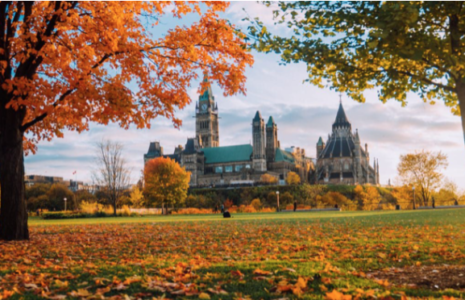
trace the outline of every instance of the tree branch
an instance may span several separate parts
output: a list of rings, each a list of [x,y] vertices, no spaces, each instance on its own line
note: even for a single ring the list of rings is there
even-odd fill
[[[25,131],[32,126],[41,121],[49,114],[46,113],[44,113],[37,117],[33,120],[21,126],[20,130],[23,132]],[[68,90],[60,96],[58,100],[51,106],[55,107],[58,106],[59,103],[63,101],[66,97],[74,92],[77,88],[73,88]]]
[[[410,77],[415,78],[419,80],[431,85],[434,85],[447,91],[454,92],[456,92],[457,91],[453,88],[449,86],[447,86],[443,84],[437,83],[431,80],[424,77],[419,76],[411,73],[407,71],[401,71],[393,69],[393,71],[397,72],[397,73],[405,75]]]
[[[7,13],[7,8],[11,5],[11,1],[3,1],[1,2],[0,3],[0,47],[4,49],[5,49],[5,40],[4,42],[5,34],[5,28]]]

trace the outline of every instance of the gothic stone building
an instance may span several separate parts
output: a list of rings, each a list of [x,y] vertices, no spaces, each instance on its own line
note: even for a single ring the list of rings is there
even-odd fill
[[[363,149],[358,132],[352,133],[352,128],[341,103],[339,107],[335,121],[332,126],[332,134],[328,135],[328,139],[325,144],[320,136],[316,148],[317,152],[316,179],[316,184],[348,184],[352,185],[359,184],[371,184],[375,185],[379,184],[379,165],[377,160],[374,160],[373,166],[370,166],[370,157],[367,143]]]
[[[177,161],[191,173],[190,186],[208,186],[225,185],[257,182],[263,174],[268,174],[280,180],[285,180],[289,171],[293,171],[300,175],[302,182],[308,182],[314,172],[314,166],[311,158],[306,157],[304,149],[296,148],[287,151],[280,148],[280,143],[278,139],[278,128],[271,115],[266,124],[259,111],[257,111],[252,121],[252,144],[246,144],[226,146],[220,146],[218,115],[218,106],[212,93],[211,87],[208,87],[196,103],[196,120],[195,137],[188,139],[184,148],[180,146],[176,148],[173,154],[165,155],[159,142],[151,142],[148,151],[144,156],[144,162],[160,156],[169,157]]]

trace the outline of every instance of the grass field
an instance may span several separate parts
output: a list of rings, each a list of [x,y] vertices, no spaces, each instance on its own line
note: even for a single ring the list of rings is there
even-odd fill
[[[455,210],[366,212],[314,212],[247,214],[235,214],[233,219],[222,219],[220,215],[168,216],[61,220],[30,219],[31,240],[27,242],[0,243],[0,298],[23,299],[45,298],[52,299],[78,298],[99,299],[285,299],[366,299],[370,298],[399,299],[403,297],[431,298],[464,297],[465,279],[465,209]]]

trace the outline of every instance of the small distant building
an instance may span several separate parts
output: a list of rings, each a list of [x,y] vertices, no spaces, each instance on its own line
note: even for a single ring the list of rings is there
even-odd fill
[[[63,180],[63,177],[50,176],[38,175],[25,175],[25,185],[28,187],[34,186],[36,184],[61,184],[65,186],[74,193],[81,190],[85,190],[93,194],[103,188],[97,185],[90,185],[85,183],[81,181],[67,180]]]
[[[332,126],[332,132],[325,143],[320,136],[316,146],[317,153],[316,174],[316,184],[347,184],[351,185],[364,184],[368,184],[379,185],[379,165],[378,160],[374,159],[372,167],[370,164],[370,156],[367,143],[363,149],[358,131],[357,129],[355,133],[352,132],[352,126],[347,117],[343,108],[342,103],[340,103],[335,121]]]
[[[25,185],[29,187],[39,183],[51,184],[58,183],[65,184],[63,177],[50,176],[38,175],[25,175]]]

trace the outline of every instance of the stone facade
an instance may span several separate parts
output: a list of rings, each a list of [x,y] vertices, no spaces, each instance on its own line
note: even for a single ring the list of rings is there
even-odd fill
[[[271,175],[281,180],[285,180],[289,171],[293,171],[300,175],[302,182],[309,182],[314,174],[314,167],[312,159],[305,156],[305,151],[298,148],[292,148],[288,150],[281,149],[278,139],[278,128],[271,116],[266,124],[258,110],[252,120],[252,145],[248,144],[225,146],[220,146],[218,125],[218,107],[214,100],[211,88],[209,86],[196,103],[196,120],[195,137],[188,139],[185,148],[177,147],[174,154],[165,155],[159,142],[150,142],[149,151],[144,156],[144,164],[150,159],[162,156],[174,159],[191,173],[190,186],[209,186],[243,184],[253,184],[259,181],[261,176],[266,173]]]
[[[341,103],[339,107],[335,121],[332,126],[332,132],[325,143],[320,136],[316,146],[317,155],[316,172],[316,183],[321,184],[348,184],[352,185],[361,184],[368,184],[379,185],[379,162],[374,158],[372,167],[370,164],[370,157],[367,143],[363,149],[357,129],[353,134],[351,124],[348,119]]]

